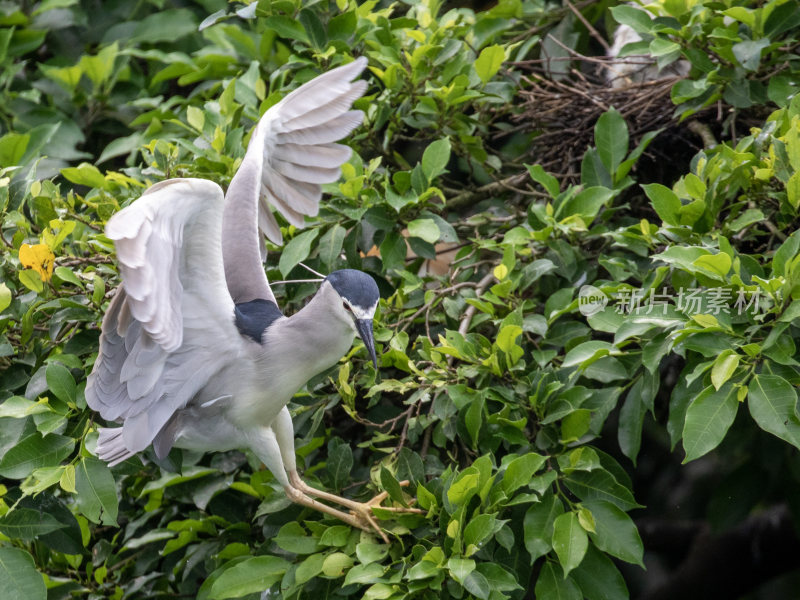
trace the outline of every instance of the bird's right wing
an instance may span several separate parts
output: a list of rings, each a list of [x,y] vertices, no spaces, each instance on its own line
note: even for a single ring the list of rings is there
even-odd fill
[[[282,243],[281,231],[271,210],[273,206],[293,225],[300,227],[304,225],[304,215],[317,215],[322,192],[321,184],[335,182],[341,174],[340,167],[352,155],[349,147],[336,143],[362,122],[363,112],[351,109],[352,103],[364,93],[367,84],[362,80],[352,81],[366,68],[367,60],[361,57],[348,64],[324,73],[292,92],[265,113],[253,130],[245,156],[227,191],[223,225],[223,252],[226,278],[231,295],[236,303],[259,299],[275,300],[265,276],[260,253],[262,242],[259,230],[276,244]]]
[[[223,193],[216,183],[198,179],[173,179],[154,185],[138,200],[112,217],[106,225],[106,235],[115,242],[122,282],[103,319],[99,353],[86,387],[87,404],[108,421],[124,421],[121,430],[102,430],[98,454],[113,464],[147,447],[176,411],[184,407],[213,376],[241,356],[244,343],[234,324],[234,306],[225,284],[221,255],[221,224]]]

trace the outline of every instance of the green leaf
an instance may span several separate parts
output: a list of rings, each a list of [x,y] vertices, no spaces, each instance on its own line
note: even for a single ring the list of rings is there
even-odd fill
[[[377,544],[370,542],[361,542],[356,545],[356,555],[359,562],[365,565],[370,563],[382,561],[388,553],[388,547],[384,544]]]
[[[499,70],[505,58],[505,51],[503,47],[499,45],[492,45],[483,49],[474,64],[477,74],[485,85]]]
[[[21,160],[25,153],[30,139],[30,135],[10,132],[0,137],[0,168],[2,168],[19,165]]]
[[[465,425],[470,436],[473,448],[477,448],[480,435],[480,431],[484,420],[484,409],[485,401],[483,397],[479,396],[470,403],[465,413]]]
[[[309,37],[314,48],[320,51],[324,50],[328,40],[324,26],[315,12],[310,9],[304,9],[300,11],[298,20],[303,26]]]
[[[346,545],[351,533],[350,527],[343,525],[335,525],[327,528],[322,534],[319,540],[319,544],[322,546],[331,546],[340,547]]]
[[[790,267],[787,267],[800,251],[800,230],[797,230],[788,237],[774,253],[772,263],[773,276],[789,276]]]
[[[369,564],[357,565],[350,569],[345,577],[343,584],[345,586],[353,584],[368,584],[378,582],[383,575],[385,568],[374,562]]]
[[[687,409],[683,433],[683,444],[686,452],[685,463],[700,457],[712,450],[721,442],[734,420],[739,404],[736,397],[736,388],[729,382],[717,391],[711,386],[706,387],[694,400]]]
[[[84,457],[75,469],[75,484],[77,505],[82,514],[93,523],[102,523],[106,525],[117,525],[118,505],[118,500],[114,478],[105,462],[93,457]]]
[[[464,529],[463,538],[465,546],[468,547],[471,545],[478,547],[490,537],[495,532],[496,518],[493,514],[482,514],[471,518]]]
[[[214,582],[208,595],[209,600],[223,600],[231,598],[237,598],[251,594],[262,592],[281,580],[289,565],[288,561],[276,556],[264,555],[246,559],[235,564],[230,568],[226,569]]]
[[[595,469],[588,472],[576,470],[563,480],[568,488],[583,501],[594,500],[603,500],[613,503],[623,510],[629,510],[640,507],[635,501],[631,492],[628,488],[618,482],[612,474],[604,469]]]
[[[723,384],[727,382],[736,370],[740,361],[740,356],[731,350],[724,350],[717,358],[714,362],[711,372],[711,382],[715,389],[719,390]]]
[[[345,570],[349,569],[353,565],[354,561],[352,557],[342,552],[335,552],[325,557],[322,566],[322,573],[329,577],[339,577],[343,575]]]
[[[797,416],[797,394],[795,389],[788,381],[777,375],[757,374],[750,381],[748,385],[748,407],[753,418],[762,429],[800,448],[800,422]]]
[[[271,16],[263,20],[265,27],[275,32],[279,36],[283,38],[291,39],[310,44],[310,40],[305,30],[300,22],[289,17],[283,16]]]
[[[11,600],[46,600],[47,592],[42,574],[37,571],[33,559],[29,553],[16,548],[1,546],[0,551],[0,587],[3,591],[4,596]]]
[[[543,566],[539,574],[534,590],[535,598],[539,599],[556,600],[582,600],[583,597],[580,590],[575,582],[571,578],[563,576],[561,568],[557,565],[551,562],[546,562]]]
[[[318,539],[308,536],[302,526],[296,522],[289,522],[282,526],[273,540],[279,547],[289,552],[296,554],[310,554],[319,549]]]
[[[629,458],[635,466],[641,443],[641,436],[644,417],[646,413],[646,405],[643,401],[643,377],[639,377],[631,388],[620,410],[618,432],[618,441],[623,454]]]
[[[654,209],[663,222],[669,225],[680,225],[680,211],[682,204],[677,195],[669,188],[660,184],[655,183],[653,184],[644,184],[641,186],[650,200]]]
[[[529,483],[533,476],[545,462],[547,457],[531,452],[512,460],[507,466],[502,479],[502,486],[506,496],[510,498],[514,492],[523,486]]]
[[[342,251],[343,243],[347,232],[345,228],[337,223],[332,226],[322,237],[317,247],[319,257],[323,264],[329,267],[334,267]]]
[[[409,480],[412,485],[425,481],[425,469],[423,461],[420,455],[404,446],[397,455],[396,468],[396,475],[399,480]]]
[[[298,566],[295,572],[295,579],[298,584],[303,584],[315,577],[322,572],[324,561],[325,563],[325,555],[321,553],[316,553],[305,558]]]
[[[16,479],[22,479],[26,477],[36,469],[51,466],[55,466],[72,453],[75,442],[72,438],[52,433],[44,437],[38,432],[34,432],[22,439],[15,445],[7,451],[0,461],[0,476]]]
[[[484,576],[493,590],[500,592],[514,591],[523,589],[519,584],[515,576],[510,572],[500,565],[492,562],[482,562],[477,565],[476,570]]]
[[[724,281],[726,276],[730,271],[732,264],[732,259],[726,252],[720,252],[716,254],[701,256],[693,261],[693,265],[700,267],[711,273],[711,274]]]
[[[736,59],[746,71],[756,71],[759,66],[761,58],[761,54],[764,49],[770,45],[770,38],[762,38],[757,40],[747,40],[739,42],[733,45],[731,49]]]
[[[545,555],[552,549],[553,525],[556,518],[564,512],[563,506],[560,500],[551,493],[547,493],[540,503],[534,504],[527,510],[523,520],[524,540],[526,549],[531,557],[530,561],[532,565],[540,557]]]
[[[615,173],[617,168],[624,159],[628,151],[629,136],[627,124],[621,114],[612,107],[598,118],[595,128],[595,143],[598,154],[603,164],[610,173]]]
[[[525,164],[526,167],[532,179],[541,184],[552,198],[554,199],[560,194],[560,185],[557,178],[545,171],[541,165],[531,165]]]
[[[588,545],[588,535],[579,522],[575,512],[569,512],[560,515],[554,519],[552,544],[563,570],[565,577],[580,564],[586,552]]]
[[[447,498],[450,503],[455,506],[459,506],[464,504],[473,496],[478,492],[477,488],[479,480],[479,474],[474,467],[469,467],[462,472],[449,487],[447,491]]]
[[[17,508],[0,517],[0,532],[11,538],[18,538],[26,541],[30,541],[37,537],[66,527],[66,525],[57,520],[53,515],[33,509],[27,508]]]
[[[601,341],[591,341],[580,344],[573,348],[565,355],[562,367],[566,368],[581,365],[591,359],[606,355],[613,349],[613,345],[607,342]]]
[[[353,465],[353,458],[352,449],[348,443],[340,443],[329,449],[329,453],[326,466],[331,478],[331,483],[336,490],[340,490],[349,480]]]
[[[76,383],[71,373],[66,367],[59,363],[54,362],[47,365],[46,372],[46,380],[48,387],[58,399],[66,403],[74,404],[76,397]]]
[[[76,184],[86,186],[91,188],[110,189],[110,184],[96,167],[88,163],[82,163],[77,167],[72,167],[61,169],[61,174],[69,181]]]
[[[415,219],[408,224],[408,229],[410,236],[419,238],[431,244],[435,243],[439,240],[440,234],[439,227],[433,219],[429,218],[423,218],[421,219]]]
[[[405,238],[395,231],[389,231],[386,235],[383,241],[380,245],[380,255],[385,270],[400,269],[404,266],[405,260],[407,253],[407,246]]]
[[[400,484],[391,472],[385,467],[381,465],[380,474],[381,487],[389,494],[389,497],[405,506],[406,504]]]
[[[622,510],[612,503],[600,500],[591,500],[583,503],[585,507],[589,509],[594,517],[596,532],[588,534],[596,546],[601,550],[624,561],[644,567],[643,560],[643,545],[637,529],[630,517]]]
[[[787,199],[790,205],[796,210],[800,207],[800,170],[791,175],[786,184]]]
[[[12,396],[4,401],[0,406],[0,418],[6,417],[17,418],[23,418],[34,414],[38,414],[52,411],[46,402],[36,402],[20,396]]]
[[[71,269],[61,266],[57,266],[54,271],[55,275],[60,279],[65,282],[70,283],[78,287],[83,288],[83,282],[75,275]]]
[[[283,277],[287,277],[290,271],[309,256],[311,251],[311,245],[319,233],[319,229],[313,229],[303,232],[291,239],[283,250],[280,257],[278,267]]]
[[[491,590],[489,582],[484,575],[477,571],[473,571],[466,577],[462,583],[462,586],[472,595],[481,600],[488,600]]]
[[[447,137],[433,142],[425,149],[421,162],[421,168],[426,177],[429,182],[433,181],[436,177],[443,173],[450,159],[451,147],[450,141]]]
[[[582,562],[572,573],[572,578],[576,581],[587,600],[628,600],[629,596],[625,581],[618,569],[608,557],[591,544]]]
[[[585,189],[559,206],[555,214],[556,218],[561,219],[571,216],[578,216],[588,223],[595,218],[602,207],[615,196],[615,191],[601,186],[593,186]]]
[[[189,105],[186,110],[187,122],[198,132],[202,133],[205,125],[205,114],[203,110],[195,106]]]
[[[523,332],[522,326],[514,325],[505,325],[500,330],[498,334],[496,343],[498,348],[508,356],[508,366],[514,366],[524,354],[524,350],[515,342]]]
[[[653,22],[650,16],[647,12],[631,6],[625,5],[620,5],[610,8],[612,15],[617,22],[623,25],[628,25],[638,33],[650,33],[653,26]]]
[[[454,557],[448,560],[447,566],[451,575],[457,582],[462,583],[467,576],[475,570],[476,564],[474,560]]]
[[[572,411],[563,418],[561,425],[561,439],[563,443],[568,443],[576,441],[588,432],[591,424],[592,414],[590,410],[581,408]]]
[[[27,288],[37,293],[41,293],[44,288],[42,279],[39,273],[32,269],[26,269],[18,271],[18,276],[21,283]]]
[[[185,8],[163,10],[149,15],[143,19],[135,22],[136,26],[131,36],[131,41],[149,43],[168,42],[173,43],[182,37],[197,31],[198,23],[192,11]]]
[[[10,306],[12,299],[12,295],[10,290],[4,282],[0,282],[0,312],[4,311],[4,310]]]

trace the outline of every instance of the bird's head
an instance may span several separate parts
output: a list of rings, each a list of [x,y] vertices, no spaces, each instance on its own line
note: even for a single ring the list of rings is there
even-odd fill
[[[345,269],[332,272],[325,279],[339,296],[341,303],[336,309],[337,314],[351,325],[362,340],[376,368],[377,362],[373,332],[373,319],[379,299],[379,291],[376,283],[371,276],[361,271],[352,269]]]

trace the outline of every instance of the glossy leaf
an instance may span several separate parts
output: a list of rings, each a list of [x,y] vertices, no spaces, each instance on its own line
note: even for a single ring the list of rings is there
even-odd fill
[[[238,598],[249,594],[262,592],[279,581],[290,564],[280,557],[272,556],[256,556],[237,563],[223,572],[215,581],[208,596],[210,600],[224,600],[230,598]]]
[[[30,554],[20,549],[5,546],[0,548],[0,586],[10,600],[45,600],[47,596],[46,588],[42,575],[36,570],[34,562]]]
[[[567,512],[556,517],[553,523],[553,537],[552,544],[561,565],[565,577],[582,562],[588,546],[588,537],[586,532],[580,524],[575,512]]]
[[[614,504],[601,500],[592,500],[584,502],[585,507],[589,509],[594,517],[596,532],[589,534],[593,543],[601,550],[624,561],[643,566],[643,545],[637,529],[630,517],[622,510]]]
[[[793,386],[779,375],[757,374],[748,382],[748,408],[753,418],[762,429],[788,442],[796,447],[800,448],[800,419],[798,419],[797,394]]]
[[[105,462],[93,457],[85,457],[77,465],[75,471],[75,485],[77,493],[76,497],[78,506],[82,514],[92,522],[110,525],[116,525],[118,510],[118,498],[114,478]]]
[[[717,391],[711,386],[704,389],[691,403],[687,408],[683,433],[683,443],[686,454],[684,462],[693,460],[714,449],[722,440],[734,420],[738,407],[735,387],[729,382]]]

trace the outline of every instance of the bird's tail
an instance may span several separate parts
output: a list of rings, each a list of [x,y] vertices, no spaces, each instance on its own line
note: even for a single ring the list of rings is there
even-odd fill
[[[96,449],[97,454],[99,458],[109,463],[112,467],[122,462],[136,453],[130,450],[126,447],[122,433],[123,427],[109,428],[100,427],[99,432],[99,437]]]

